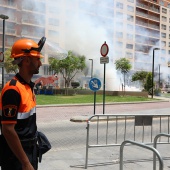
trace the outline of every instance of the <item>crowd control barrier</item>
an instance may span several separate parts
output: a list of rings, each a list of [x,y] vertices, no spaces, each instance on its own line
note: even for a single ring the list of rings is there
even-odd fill
[[[139,146],[140,147],[144,148],[148,150],[150,150],[154,153],[155,157],[157,156],[159,160],[159,170],[163,170],[163,160],[161,156],[158,151],[154,148],[150,146],[148,146],[144,144],[133,141],[127,140],[126,140],[123,142],[122,143],[120,147],[120,170],[123,170],[123,150],[124,146],[128,143]],[[154,169],[152,170],[156,170],[156,166],[152,168]]]
[[[153,112],[153,114],[142,115],[138,114],[115,114],[95,115],[90,117],[87,121],[87,125],[86,130],[87,128],[86,145],[85,170],[86,168],[87,170],[88,162],[88,152],[90,148],[104,147],[119,146],[120,146],[123,141],[128,140],[135,141],[139,143],[148,144],[146,145],[153,144],[153,140],[156,135],[161,133],[165,133],[169,134],[170,128],[170,115],[166,114],[156,114],[156,116]],[[165,141],[161,138],[157,143],[169,143],[169,140]]]

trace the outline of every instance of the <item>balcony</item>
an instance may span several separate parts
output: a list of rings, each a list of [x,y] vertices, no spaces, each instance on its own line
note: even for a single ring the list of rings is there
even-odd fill
[[[42,22],[44,21],[40,22],[33,19],[25,18],[24,17],[21,21],[22,24],[25,24],[34,26],[45,27],[45,23]]]
[[[27,32],[23,31],[21,33],[22,38],[23,37],[36,38],[43,37],[44,36],[43,32],[30,32],[32,33],[25,31]]]
[[[158,17],[153,16],[148,14],[146,14],[142,12],[136,11],[136,15],[141,16],[144,18],[150,19],[156,21],[160,22],[160,18]]]
[[[9,35],[16,35],[16,30],[14,29],[6,28],[5,31],[6,34]],[[0,27],[0,33],[3,33],[3,27]]]
[[[157,13],[160,13],[160,9],[158,9],[152,6],[153,7],[143,4],[142,4],[138,2],[137,1],[136,6],[141,7],[144,9],[150,10]]]
[[[17,8],[17,4],[15,3],[10,2],[6,1],[4,1],[0,0],[0,6],[11,8],[16,9]]]

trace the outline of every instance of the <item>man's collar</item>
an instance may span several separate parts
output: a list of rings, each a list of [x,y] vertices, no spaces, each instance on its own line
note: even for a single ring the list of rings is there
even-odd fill
[[[32,87],[34,86],[34,84],[31,80],[30,83],[30,84],[25,81],[20,75],[18,72],[15,76],[19,81],[20,82],[23,84],[27,84]]]

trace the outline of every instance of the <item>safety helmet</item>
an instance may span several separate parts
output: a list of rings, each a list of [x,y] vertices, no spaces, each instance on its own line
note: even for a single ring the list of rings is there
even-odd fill
[[[27,56],[41,58],[43,57],[40,52],[43,47],[46,40],[46,38],[44,37],[42,37],[39,42],[38,44],[34,41],[30,39],[25,39],[27,38],[17,40],[12,47],[11,54],[11,58],[17,59],[21,57]]]

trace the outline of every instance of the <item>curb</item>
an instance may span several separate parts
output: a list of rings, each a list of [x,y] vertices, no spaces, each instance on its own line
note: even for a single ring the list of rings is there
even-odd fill
[[[80,104],[55,104],[43,105],[39,105],[35,106],[38,108],[49,107],[70,107],[74,106],[72,107],[77,106],[92,106],[95,104],[93,103],[85,103]],[[170,102],[170,99],[158,99],[160,100],[150,101],[145,101],[129,102],[119,102],[109,103],[105,103],[105,105],[113,105],[128,104],[137,104],[142,103],[140,104],[149,103],[166,102]],[[103,103],[96,103],[96,105],[103,105]]]

